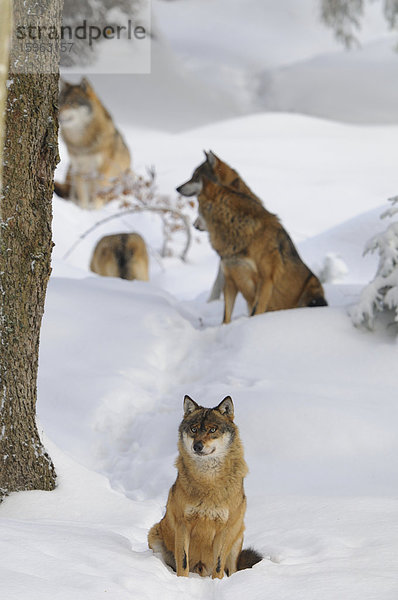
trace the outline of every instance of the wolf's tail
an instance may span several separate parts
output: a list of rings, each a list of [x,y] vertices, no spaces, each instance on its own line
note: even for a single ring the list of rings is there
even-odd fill
[[[54,191],[58,197],[65,199],[69,199],[71,190],[71,186],[69,182],[61,183],[54,181]]]
[[[263,556],[255,550],[251,548],[247,548],[242,550],[238,558],[237,565],[237,571],[241,570],[251,568],[256,564],[262,560]]]

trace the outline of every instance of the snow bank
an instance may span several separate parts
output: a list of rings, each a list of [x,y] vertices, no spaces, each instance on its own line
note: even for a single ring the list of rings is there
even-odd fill
[[[258,97],[260,106],[264,109],[272,111],[291,111],[346,122],[375,124],[398,123],[398,84],[397,80],[398,56],[394,50],[396,43],[395,34],[389,34],[380,40],[366,44],[362,47],[348,52],[343,51],[318,55],[302,62],[298,62],[273,70],[265,70],[259,78]]]

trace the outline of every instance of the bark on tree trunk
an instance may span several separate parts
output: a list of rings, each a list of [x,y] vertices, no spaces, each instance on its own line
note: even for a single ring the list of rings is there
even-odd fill
[[[7,93],[7,89],[6,85],[8,72],[9,52],[9,46],[11,35],[11,28],[12,22],[11,18],[12,12],[12,7],[11,0],[0,0],[0,13],[1,17],[0,22],[0,194],[2,187],[2,172],[3,156],[4,134],[4,118]]]
[[[36,489],[51,490],[55,485],[55,473],[53,465],[40,440],[36,424],[36,409],[39,338],[47,284],[49,276],[52,245],[51,227],[52,215],[53,175],[58,159],[57,125],[58,75],[52,63],[46,71],[45,64],[38,64],[35,72],[15,73],[16,56],[24,51],[13,47],[10,66],[10,78],[12,82],[8,89],[3,179],[3,195],[1,199],[0,245],[0,496],[13,491]],[[61,1],[51,0],[48,11],[57,11],[45,15],[56,24],[60,24]],[[26,10],[26,1],[14,0],[14,24]],[[54,57],[43,54],[39,61],[54,61]],[[31,63],[28,70],[33,71]]]

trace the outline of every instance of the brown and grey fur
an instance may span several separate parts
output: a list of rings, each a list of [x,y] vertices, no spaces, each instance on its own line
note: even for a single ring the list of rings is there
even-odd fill
[[[63,81],[59,99],[59,118],[61,135],[67,147],[70,160],[65,182],[61,183],[55,182],[54,191],[58,196],[72,201],[82,208],[95,210],[116,196],[112,193],[117,187],[123,192],[123,183],[129,172],[131,161],[129,151],[121,135],[115,126],[111,116],[101,102],[87,79],[83,78],[79,84],[73,85]]]
[[[233,423],[234,409],[232,400],[228,395],[216,408],[208,409],[200,406],[186,395],[184,401],[184,417],[179,427],[178,456],[176,463],[178,476],[169,493],[165,517],[150,529],[148,536],[149,547],[155,552],[160,552],[165,562],[180,576],[188,576],[189,572],[221,579],[226,574],[231,575],[238,570],[251,567],[262,559],[253,549],[242,550],[246,504],[243,483],[247,470],[237,426]]]
[[[121,233],[103,237],[96,245],[90,264],[90,269],[97,274],[104,276],[118,277],[123,279],[132,280],[136,279],[146,281],[149,279],[148,272],[148,255],[145,242],[139,234],[135,233]]]
[[[202,181],[202,190],[198,197],[200,213],[205,221],[211,244],[220,257],[225,280],[224,289],[224,323],[229,323],[237,293],[241,292],[247,302],[250,315],[256,315],[269,311],[310,306],[323,306],[327,305],[321,283],[301,259],[292,241],[277,217],[249,196],[213,182],[204,177]]]
[[[190,197],[199,193],[201,189],[202,178],[206,177],[215,183],[218,183],[231,188],[248,196],[255,202],[262,206],[262,203],[259,197],[255,195],[239,174],[239,173],[222,160],[211,151],[208,152],[204,151],[205,157],[205,161],[196,168],[189,180],[177,188],[177,192],[184,196]],[[222,268],[220,263],[216,279],[213,285],[209,300],[210,301],[218,299],[221,295],[225,283]],[[201,231],[206,231],[206,223],[199,211],[198,216],[194,223],[194,227]]]
[[[189,180],[177,188],[177,192],[184,196],[189,197],[196,195],[200,192],[202,179],[205,177],[215,183],[218,183],[250,196],[256,203],[262,205],[261,200],[252,191],[241,177],[238,172],[233,169],[228,164],[223,161],[211,151],[208,152],[204,151],[206,160],[197,167]],[[206,230],[206,225],[199,212],[198,217],[194,223],[195,227],[200,230]]]

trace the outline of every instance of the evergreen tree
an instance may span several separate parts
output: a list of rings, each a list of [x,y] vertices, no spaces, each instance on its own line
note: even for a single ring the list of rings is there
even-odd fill
[[[348,47],[358,44],[358,40],[356,34],[360,29],[362,20],[366,9],[366,5],[376,0],[344,0],[320,0],[321,20],[333,30],[337,38],[341,41]],[[396,27],[398,23],[398,0],[378,0],[388,26],[392,29]]]
[[[365,253],[378,251],[379,257],[379,262],[377,271],[375,277],[362,291],[359,302],[350,311],[351,317],[355,325],[365,324],[371,329],[378,314],[388,311],[392,311],[395,315],[394,320],[398,323],[398,222],[393,222],[388,226],[386,230],[370,239],[365,248]],[[382,218],[387,216],[392,217],[398,212],[398,196],[390,199],[392,204],[391,208],[382,214]]]

